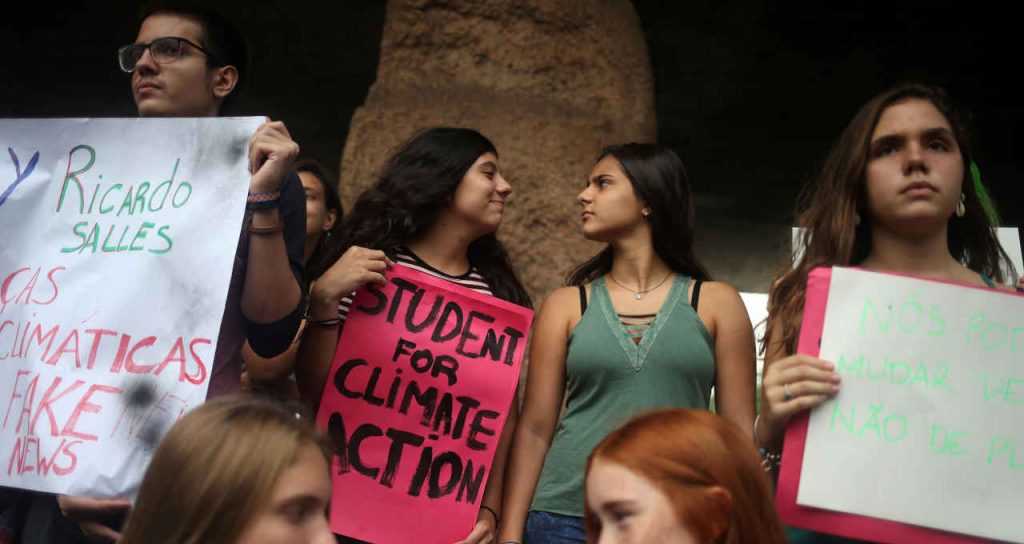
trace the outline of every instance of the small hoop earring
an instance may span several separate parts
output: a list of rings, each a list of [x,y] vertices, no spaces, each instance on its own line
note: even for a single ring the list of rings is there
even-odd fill
[[[962,217],[966,214],[965,204],[966,198],[964,193],[961,193],[956,209],[956,213],[957,217]]]
[[[859,213],[855,211],[854,217],[855,227],[860,226],[861,222],[861,217]]]

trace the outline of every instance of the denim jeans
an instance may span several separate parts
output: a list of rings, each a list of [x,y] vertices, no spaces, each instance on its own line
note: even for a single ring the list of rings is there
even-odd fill
[[[568,516],[540,511],[529,511],[525,531],[524,544],[585,544],[585,535],[582,517]]]

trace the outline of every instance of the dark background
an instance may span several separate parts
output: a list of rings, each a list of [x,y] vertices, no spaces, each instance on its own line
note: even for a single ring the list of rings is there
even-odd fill
[[[1008,225],[1024,223],[1021,176],[1012,141],[1024,121],[1016,80],[1020,64],[1020,30],[1014,16],[977,2],[665,2],[638,0],[635,4],[646,33],[654,71],[660,141],[675,148],[686,162],[698,200],[698,217],[712,221],[740,220],[752,224],[789,225],[796,195],[859,106],[886,87],[907,80],[944,85],[959,104],[974,113],[976,159]],[[354,108],[362,103],[375,76],[385,5],[383,1],[271,1],[258,4],[229,0],[215,5],[234,19],[250,39],[255,67],[236,113],[263,114],[285,120],[304,152],[336,169]],[[85,3],[17,2],[3,6],[0,51],[0,117],[79,116],[134,116],[127,75],[118,71],[115,48],[135,39],[138,3],[121,0]]]
[[[940,85],[949,91],[957,104],[974,114],[975,158],[1007,224],[1020,225],[1024,216],[1021,170],[1011,141],[1024,122],[1024,112],[1016,82],[1021,48],[1021,27],[1012,15],[984,2],[692,2],[702,7],[683,7],[675,3],[640,1],[636,4],[645,29],[654,68],[660,141],[682,152],[698,191],[705,193],[706,209],[742,210],[742,215],[772,222],[789,220],[796,193],[819,166],[832,143],[863,103],[892,85],[915,81]]]

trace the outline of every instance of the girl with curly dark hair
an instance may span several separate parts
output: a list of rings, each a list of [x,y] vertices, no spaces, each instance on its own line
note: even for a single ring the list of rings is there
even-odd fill
[[[396,261],[429,274],[523,306],[530,306],[529,297],[515,274],[506,250],[496,236],[512,187],[501,174],[497,150],[489,140],[474,130],[463,128],[433,128],[416,135],[389,159],[376,182],[358,197],[342,228],[342,241],[330,266],[313,285],[310,297],[311,323],[347,317],[351,293],[366,283],[384,284],[386,270]],[[310,325],[300,347],[297,375],[303,396],[315,403],[320,399],[338,342],[340,328]],[[503,431],[488,480],[477,523],[465,543],[493,541],[500,501],[504,462],[509,436]],[[505,426],[515,426],[516,410],[511,410]]]

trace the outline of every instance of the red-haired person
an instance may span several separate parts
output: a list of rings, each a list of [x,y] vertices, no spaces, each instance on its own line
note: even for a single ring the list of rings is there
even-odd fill
[[[779,544],[787,542],[773,505],[769,479],[747,434],[725,419],[705,411],[688,409],[662,409],[640,415],[606,437],[592,452],[587,465],[584,522],[588,543],[610,544],[651,542],[737,544],[742,543]]]

